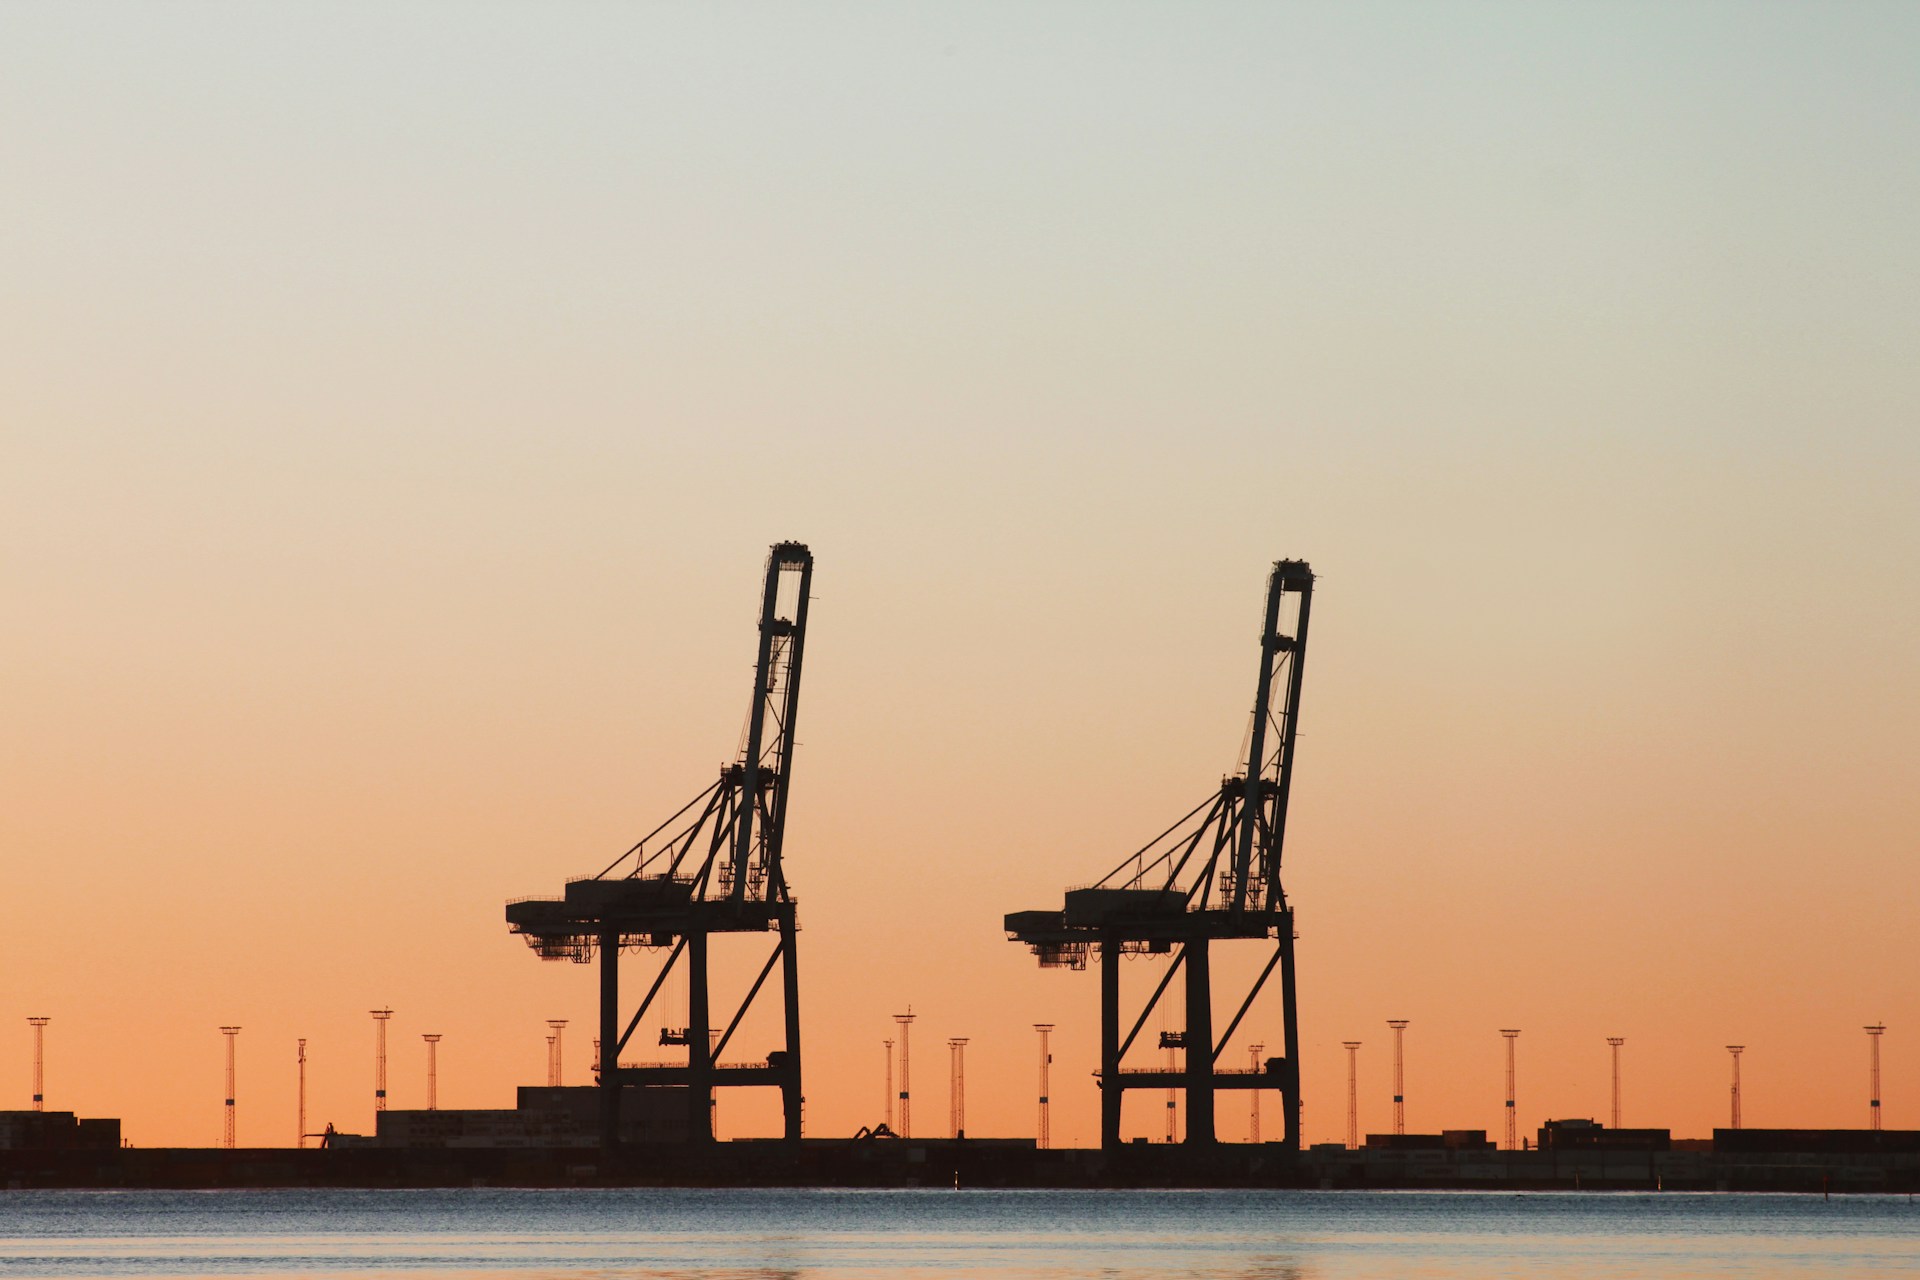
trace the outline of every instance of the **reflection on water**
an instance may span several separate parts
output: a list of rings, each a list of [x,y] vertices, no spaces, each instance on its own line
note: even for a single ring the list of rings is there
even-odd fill
[[[9,1276],[465,1276],[535,1280],[825,1280],[855,1277],[1152,1280],[1506,1280],[1711,1280],[1715,1277],[1880,1277],[1920,1275],[1920,1209],[1905,1197],[1856,1197],[1308,1192],[1066,1192],[589,1190],[585,1191],[0,1192],[0,1271]]]

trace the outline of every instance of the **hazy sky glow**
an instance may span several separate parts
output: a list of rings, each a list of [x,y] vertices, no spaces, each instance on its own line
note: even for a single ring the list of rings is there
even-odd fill
[[[9,5],[0,8],[0,845],[11,911],[0,949],[0,1108],[27,1105],[31,1014],[50,1014],[48,1105],[121,1116],[140,1145],[218,1140],[223,1023],[241,1024],[240,1142],[291,1141],[294,1037],[310,1038],[313,1121],[371,1126],[371,1007],[391,1004],[395,1105],[424,1104],[424,1032],[441,1032],[441,1104],[494,1107],[543,1077],[545,1018],[572,1017],[571,1078],[584,1083],[595,990],[586,970],[540,962],[503,928],[500,904],[597,869],[709,781],[746,713],[758,579],[769,542],[803,539],[819,557],[787,858],[802,912],[810,1135],[878,1121],[887,1014],[916,1008],[916,1131],[945,1131],[946,1036],[967,1035],[971,1132],[1031,1134],[1035,1021],[1056,1021],[1055,1139],[1095,1140],[1093,977],[1038,970],[998,921],[1098,875],[1217,785],[1243,736],[1266,565],[1296,555],[1319,570],[1286,881],[1299,910],[1308,1139],[1344,1135],[1344,1039],[1362,1039],[1363,1127],[1388,1125],[1387,1017],[1408,1017],[1410,1126],[1500,1127],[1504,1025],[1522,1027],[1520,1121],[1606,1114],[1607,1034],[1627,1037],[1627,1120],[1698,1134],[1725,1120],[1726,1042],[1742,1042],[1749,1125],[1864,1125],[1867,1021],[1885,1020],[1887,1124],[1920,1129],[1920,1002],[1911,965],[1920,769],[1920,9],[1861,4]],[[773,1093],[720,1105],[723,1135],[774,1131]],[[1126,1128],[1159,1132],[1143,1099]]]

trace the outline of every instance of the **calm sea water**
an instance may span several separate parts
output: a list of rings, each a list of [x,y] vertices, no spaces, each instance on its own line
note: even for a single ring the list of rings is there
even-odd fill
[[[616,1277],[752,1280],[959,1276],[1038,1280],[1194,1277],[1240,1280],[1536,1280],[1920,1276],[1920,1206],[1906,1197],[1320,1192],[1105,1192],[648,1190],[0,1192],[0,1276],[467,1276],[612,1280]]]

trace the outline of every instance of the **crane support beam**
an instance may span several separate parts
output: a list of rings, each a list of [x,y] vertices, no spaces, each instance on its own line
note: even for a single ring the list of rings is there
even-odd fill
[[[1216,1139],[1214,1119],[1214,1063],[1212,1050],[1211,975],[1208,938],[1197,938],[1187,943],[1184,952],[1187,958],[1185,1060],[1187,1116],[1186,1140],[1189,1145],[1212,1145]]]
[[[1133,1044],[1164,993],[1186,959],[1187,952],[1183,949],[1168,967],[1151,997],[1146,1002],[1127,1036],[1117,1051],[1118,1057],[1124,1057]]]
[[[1212,1060],[1217,1062],[1267,979],[1284,954],[1284,948],[1276,948],[1223,1034],[1212,1050]]]
[[[624,1046],[625,1038],[618,1035],[619,1022],[618,933],[603,927],[597,939],[600,960],[599,987],[599,1060],[596,1065],[598,1070],[600,1138],[603,1149],[611,1151],[618,1146],[621,1097],[617,1065],[620,1048]]]

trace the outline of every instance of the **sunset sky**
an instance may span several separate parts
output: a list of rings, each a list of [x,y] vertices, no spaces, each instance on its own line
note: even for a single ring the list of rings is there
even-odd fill
[[[1920,731],[1920,7],[1747,3],[5,4],[0,27],[0,866],[0,1110],[29,1105],[32,1015],[48,1015],[48,1106],[122,1118],[136,1145],[218,1143],[225,1023],[239,1024],[239,1142],[293,1141],[296,1036],[309,1039],[311,1127],[372,1128],[372,1007],[391,1006],[393,1105],[425,1105],[425,1032],[439,1033],[442,1106],[511,1106],[514,1085],[544,1082],[545,1019],[568,1017],[568,1079],[585,1083],[596,991],[587,969],[540,961],[504,928],[502,903],[595,871],[706,784],[739,743],[766,546],[795,538],[818,557],[786,859],[800,907],[809,1136],[878,1122],[889,1015],[913,1006],[915,1133],[946,1132],[946,1037],[967,1035],[970,1133],[1032,1135],[1037,1021],[1055,1022],[1055,1142],[1097,1141],[1094,975],[1044,971],[1000,932],[1004,911],[1055,905],[1196,803],[1238,764],[1268,564],[1298,556],[1318,571],[1285,880],[1298,911],[1307,1140],[1345,1136],[1345,1039],[1361,1039],[1361,1127],[1390,1125],[1388,1018],[1408,1017],[1408,1127],[1501,1128],[1504,1027],[1521,1027],[1519,1121],[1607,1114],[1607,1035],[1626,1036],[1626,1122],[1700,1136],[1727,1119],[1727,1043],[1743,1043],[1747,1125],[1865,1126],[1868,1022],[1885,1021],[1886,1124],[1920,1129]],[[776,1094],[721,1100],[722,1136],[776,1132]],[[1278,1039],[1277,1008],[1256,1012],[1228,1058]],[[1135,1095],[1126,1131],[1159,1134],[1159,1099]],[[717,967],[743,983],[765,955],[753,942]],[[1244,1134],[1244,1100],[1223,1099],[1222,1137]]]

